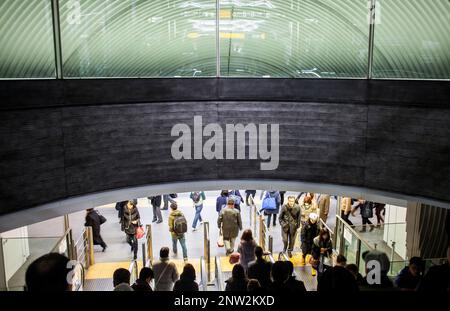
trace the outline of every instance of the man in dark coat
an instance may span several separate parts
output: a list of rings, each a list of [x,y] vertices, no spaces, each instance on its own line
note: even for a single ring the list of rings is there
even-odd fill
[[[284,245],[283,252],[288,252],[288,256],[292,258],[292,252],[294,247],[296,234],[300,226],[301,215],[300,206],[295,203],[295,196],[289,196],[287,204],[282,206],[281,211],[279,217],[279,222],[281,226],[282,230],[282,238]]]
[[[85,219],[85,226],[88,227],[92,227],[94,245],[99,245],[101,246],[103,250],[102,249],[103,253],[107,247],[106,243],[103,240],[100,233],[100,227],[105,221],[106,223],[106,218],[104,216],[100,215],[92,208],[86,210],[87,212]]]

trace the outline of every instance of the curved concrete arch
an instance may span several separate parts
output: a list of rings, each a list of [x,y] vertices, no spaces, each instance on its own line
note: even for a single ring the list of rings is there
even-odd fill
[[[4,232],[12,229],[47,220],[53,218],[95,207],[133,198],[139,198],[167,193],[180,193],[194,191],[211,191],[223,189],[235,189],[282,190],[298,192],[306,192],[323,193],[340,196],[349,196],[355,198],[364,198],[368,200],[401,206],[407,206],[407,202],[416,202],[443,207],[450,209],[450,204],[420,197],[410,196],[389,192],[380,191],[366,188],[306,182],[298,182],[278,180],[205,180],[203,181],[179,182],[140,186],[106,191],[67,199],[5,215],[0,217],[0,232]]]

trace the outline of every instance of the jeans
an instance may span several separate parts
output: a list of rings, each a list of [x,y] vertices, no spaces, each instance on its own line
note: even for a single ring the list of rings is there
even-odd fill
[[[177,237],[172,237],[173,249],[173,251],[176,255],[177,251],[177,243],[179,240],[182,250],[183,254],[183,258],[188,258],[187,251],[186,243],[186,239],[184,235]]]
[[[158,221],[162,222],[163,221],[160,206],[156,206],[152,205],[153,209],[153,221]]]
[[[167,195],[163,195],[163,199],[164,205],[162,209],[165,210],[167,210],[169,206],[168,202],[172,203],[176,203],[176,201],[171,198],[170,195],[166,194]]]
[[[295,243],[295,239],[297,230],[293,230],[293,228],[289,228],[289,230],[287,231],[282,230],[282,235],[283,245],[284,243],[283,251],[289,250],[287,251],[293,251]]]
[[[227,255],[228,255],[234,252],[234,247],[236,238],[225,238],[224,236],[224,244],[226,251]]]
[[[127,242],[131,247],[132,252],[133,250],[134,256],[135,257],[137,257],[138,247],[138,241],[135,235],[133,234],[127,234]]]
[[[203,221],[201,216],[201,212],[203,208],[203,204],[196,206],[195,207],[195,211],[196,209],[195,215],[192,226],[195,229],[197,226],[198,221]]]
[[[273,226],[277,226],[276,225],[277,214],[269,214],[267,216],[267,227],[270,228],[270,224],[272,216],[273,215]]]

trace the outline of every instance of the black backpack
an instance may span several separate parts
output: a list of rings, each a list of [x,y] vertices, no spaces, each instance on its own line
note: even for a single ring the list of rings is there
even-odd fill
[[[181,215],[175,217],[173,225],[173,229],[176,234],[179,235],[186,233],[188,229],[187,221],[184,215],[181,214]]]

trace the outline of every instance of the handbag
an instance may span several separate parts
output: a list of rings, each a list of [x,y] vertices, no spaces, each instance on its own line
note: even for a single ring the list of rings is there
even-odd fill
[[[141,226],[137,228],[136,231],[136,238],[139,239],[143,238],[145,234],[145,231],[143,227]]]
[[[99,214],[100,225],[101,224],[102,224],[106,222],[107,220],[103,215]]]
[[[220,230],[219,237],[217,241],[217,246],[221,248],[224,247],[224,241],[223,237],[222,230]]]
[[[240,254],[236,252],[235,252],[231,254],[229,258],[229,263],[231,264],[235,264],[239,263],[240,259]]]

